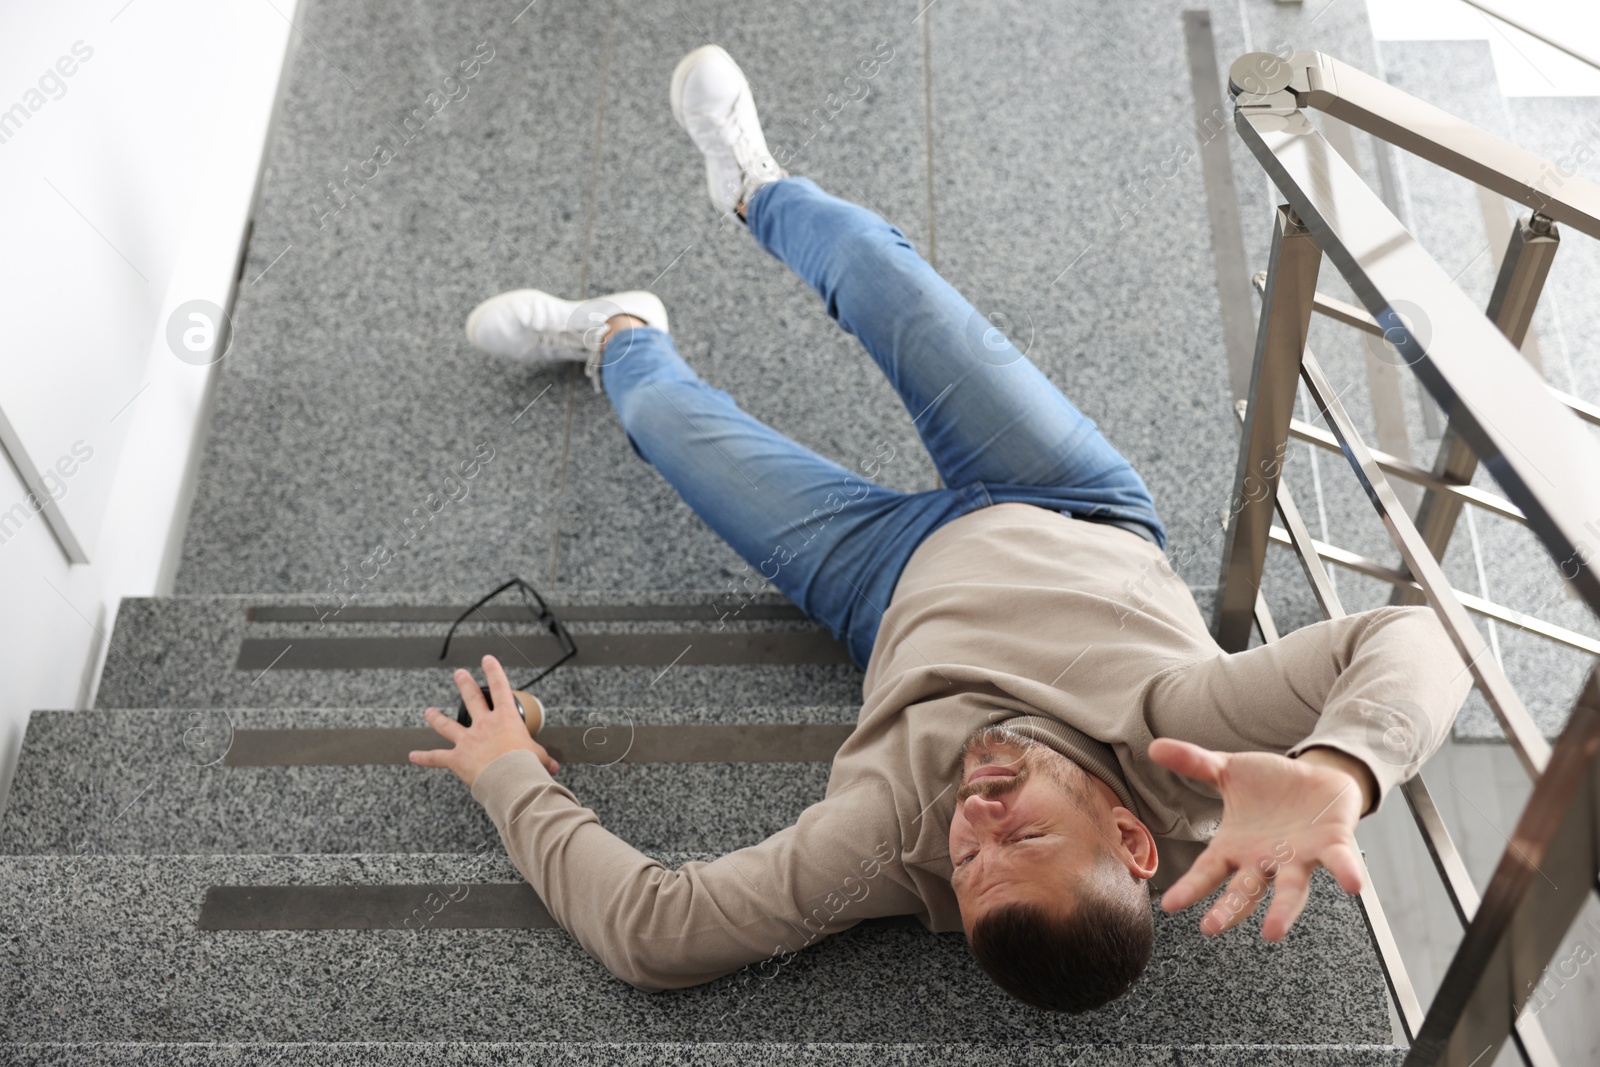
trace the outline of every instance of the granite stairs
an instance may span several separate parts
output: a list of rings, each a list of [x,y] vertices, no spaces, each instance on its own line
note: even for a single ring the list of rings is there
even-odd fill
[[[1129,996],[1087,1017],[1051,1016],[1009,1001],[974,966],[961,939],[894,922],[859,925],[793,956],[693,989],[648,996],[612,978],[555,927],[506,859],[493,827],[454,776],[404,764],[426,705],[451,698],[437,646],[455,613],[512,574],[529,579],[570,625],[580,656],[538,684],[569,785],[618,834],[667,864],[716,855],[770,835],[824,794],[830,753],[858,710],[861,679],[833,639],[761,584],[636,455],[582,374],[505,367],[465,345],[461,318],[482,295],[526,284],[573,295],[652,287],[669,305],[680,350],[702,375],[783,432],[897,489],[931,489],[936,478],[896,397],[804,287],[704,204],[701,163],[667,113],[665,85],[678,56],[714,39],[749,69],[771,138],[791,149],[792,169],[885,215],[1093,417],[1144,473],[1169,524],[1173,562],[1208,607],[1236,438],[1200,170],[1165,165],[1196,136],[1184,9],[1202,10],[1218,61],[1284,40],[1366,64],[1374,48],[1361,4],[1333,4],[1317,19],[1274,3],[1138,0],[1088,11],[1069,1],[766,5],[696,0],[634,5],[556,1],[392,7],[377,0],[306,0],[249,251],[174,595],[122,602],[92,708],[33,714],[0,826],[0,1061],[8,1063],[928,1063],[1265,1064],[1397,1064],[1383,982],[1358,907],[1324,879],[1290,938],[1270,946],[1251,927],[1207,941],[1192,914],[1160,917],[1152,968]],[[499,607],[462,628],[451,656],[500,650],[515,678],[553,653],[540,629]],[[1264,267],[1267,199],[1234,153],[1251,269]],[[1153,201],[1130,199],[1151,173],[1166,174]]]
[[[1129,997],[1089,1017],[1054,1016],[1009,1001],[975,968],[959,935],[934,935],[913,924],[884,921],[846,931],[793,956],[690,990],[648,996],[611,977],[548,920],[505,857],[494,827],[455,778],[403,762],[418,722],[417,695],[439,690],[445,673],[431,664],[444,622],[341,622],[331,638],[319,622],[259,621],[267,612],[314,621],[317,613],[287,597],[190,596],[125,603],[96,709],[35,713],[0,837],[5,939],[3,1053],[6,1063],[344,1062],[343,1056],[397,1063],[654,1062],[701,1052],[705,1062],[969,1062],[1005,1046],[1027,1061],[1126,1063],[1395,1063],[1380,976],[1356,907],[1326,882],[1291,939],[1274,947],[1249,931],[1208,942],[1188,915],[1161,917],[1152,969]],[[667,864],[713,856],[776,832],[824,793],[828,751],[850,727],[860,680],[831,637],[770,596],[755,601],[740,621],[659,620],[668,604],[590,597],[585,607],[607,619],[571,624],[581,656],[542,683],[565,781],[614,831]],[[583,666],[586,647],[601,661],[644,635],[689,649],[677,661]],[[717,636],[751,638],[738,664],[699,664],[693,650]],[[506,620],[477,625],[480,647],[514,643],[538,629]],[[388,618],[439,615],[425,603],[392,599],[365,608]],[[361,657],[400,659],[425,646],[411,667],[363,668]],[[268,672],[248,660],[282,644],[291,650]],[[710,736],[708,752],[665,750],[697,734]],[[326,738],[361,734],[348,750]]]

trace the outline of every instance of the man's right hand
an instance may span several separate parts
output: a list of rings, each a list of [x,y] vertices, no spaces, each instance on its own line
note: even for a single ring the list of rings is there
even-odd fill
[[[416,750],[409,753],[411,762],[420,766],[451,769],[469,788],[474,784],[479,773],[499,756],[518,749],[527,749],[535,753],[546,770],[553,775],[559,770],[559,763],[529,735],[527,724],[515,711],[515,699],[503,668],[494,656],[483,657],[483,670],[493,702],[492,706],[485,703],[481,690],[468,671],[458,669],[452,676],[471,717],[471,727],[463,726],[433,707],[426,709],[425,718],[435,731],[453,744],[453,748]]]
[[[1232,928],[1254,912],[1270,884],[1276,887],[1261,929],[1267,941],[1281,941],[1301,914],[1308,899],[1312,872],[1319,866],[1326,866],[1347,894],[1361,891],[1363,870],[1353,828],[1369,805],[1366,786],[1355,774],[1332,763],[1260,752],[1228,753],[1212,751],[1190,743],[1163,738],[1155,740],[1148,749],[1151,760],[1173,772],[1213,786],[1220,792],[1225,810],[1217,834],[1190,869],[1162,897],[1162,909],[1171,912],[1186,908],[1212,893],[1231,874],[1228,889],[1202,918],[1200,929],[1211,936]]]

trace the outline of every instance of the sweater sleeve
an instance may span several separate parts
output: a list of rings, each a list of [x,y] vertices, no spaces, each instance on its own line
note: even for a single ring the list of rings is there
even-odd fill
[[[471,791],[493,820],[514,864],[534,888],[558,923],[613,974],[647,993],[700,984],[762,961],[784,956],[870,917],[919,912],[922,907],[899,860],[901,840],[888,785],[867,779],[809,806],[794,824],[761,842],[709,862],[687,862],[675,871],[646,856],[602,827],[596,815],[549,775],[531,751],[520,750],[499,756],[481,771]]]
[[[1441,745],[1473,682],[1433,611],[1424,607],[1388,607],[1301,627],[1270,644],[1234,654],[1221,654],[1174,671],[1160,680],[1160,699],[1151,707],[1152,734],[1189,740],[1222,751],[1277,750],[1292,756],[1316,746],[1348,753],[1369,768],[1379,789],[1373,811],[1392,787],[1410,778]]]

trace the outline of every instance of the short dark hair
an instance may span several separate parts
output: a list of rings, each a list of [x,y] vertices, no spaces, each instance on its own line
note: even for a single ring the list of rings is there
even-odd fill
[[[1109,889],[1089,878],[1080,884],[1074,908],[1064,913],[1027,903],[1012,903],[988,911],[972,924],[968,944],[980,967],[1007,993],[1029,1005],[1054,1012],[1081,1013],[1096,1009],[1128,992],[1147,967],[1153,948],[1154,926],[1147,883],[1129,878],[1129,882]]]

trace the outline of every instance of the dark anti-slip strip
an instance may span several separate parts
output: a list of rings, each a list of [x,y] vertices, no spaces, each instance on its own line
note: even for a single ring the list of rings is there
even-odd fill
[[[257,672],[269,670],[327,670],[476,668],[484,655],[495,655],[515,677],[528,670],[539,670],[558,659],[563,651],[556,636],[536,634],[458,636],[451,642],[449,658],[440,660],[441,637],[243,638],[235,669]],[[603,633],[574,635],[579,652],[565,667],[622,666],[830,665],[851,663],[846,647],[823,630],[756,633]]]
[[[563,622],[616,621],[688,621],[725,622],[806,620],[805,614],[793,604],[747,604],[741,607],[735,598],[722,605],[714,602],[634,605],[552,605],[550,611]],[[352,606],[338,609],[301,605],[257,605],[246,608],[247,621],[265,623],[293,623],[454,622],[468,605],[386,605]],[[512,605],[485,605],[472,615],[469,622],[528,622],[532,618],[527,607]]]
[[[565,764],[745,762],[829,762],[854,728],[851,724],[806,723],[802,724],[647,725],[546,726],[537,737],[554,758]],[[411,750],[450,747],[431,727],[409,728],[235,729],[223,763],[229,766],[334,766],[408,764]]]
[[[463,883],[452,884],[356,885],[226,885],[208,886],[197,923],[200,930],[221,931],[313,930],[406,930],[420,932],[438,929],[555,929],[558,925],[528,883]],[[920,926],[911,915],[867,919],[855,929],[914,929]]]
[[[353,885],[224,885],[208,887],[197,922],[201,931],[315,930],[544,929],[557,927],[554,920],[528,883]]]

